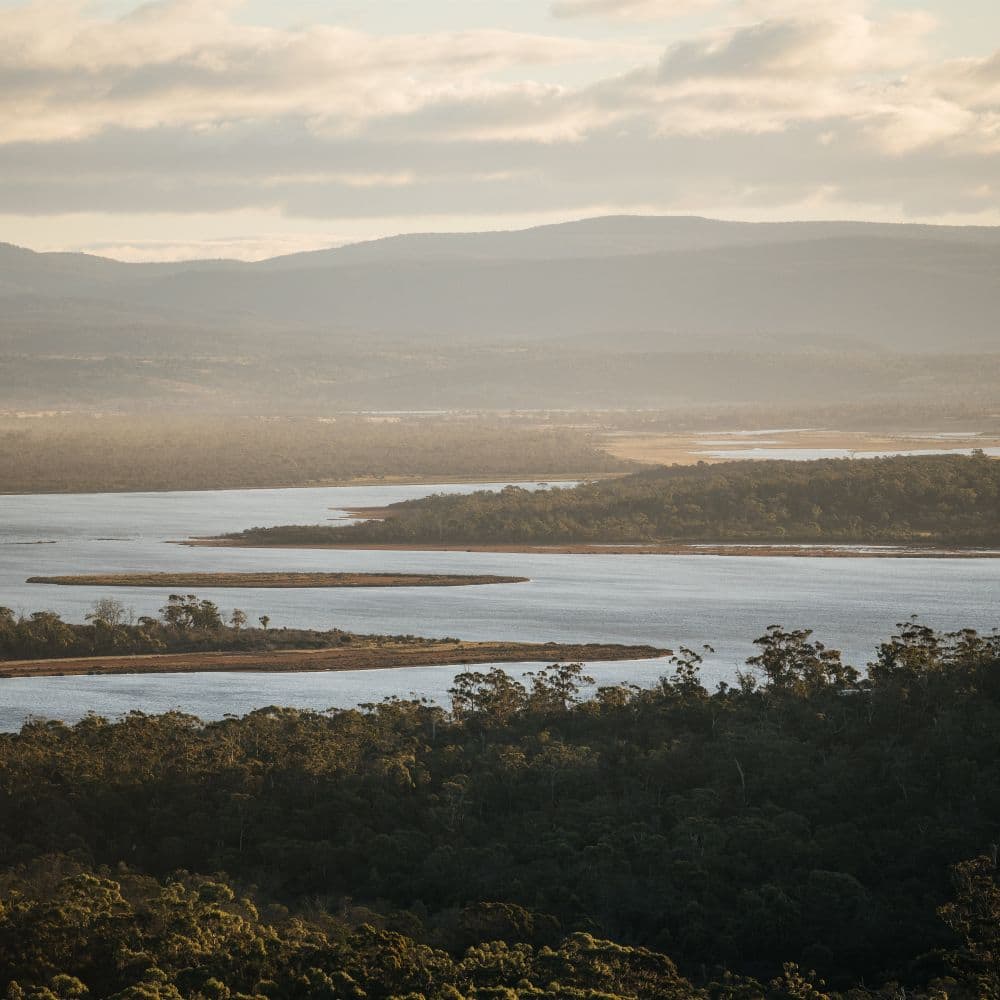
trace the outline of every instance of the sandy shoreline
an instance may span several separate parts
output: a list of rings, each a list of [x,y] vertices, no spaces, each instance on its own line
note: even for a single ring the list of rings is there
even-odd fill
[[[954,548],[880,545],[876,543],[813,545],[806,543],[773,544],[755,543],[571,544],[535,545],[513,544],[478,545],[454,544],[353,543],[335,544],[267,544],[248,542],[233,538],[196,537],[171,543],[195,547],[388,551],[465,552],[540,554],[733,556],[746,557],[893,558],[924,558],[929,559],[960,558],[1000,558],[1000,549]]]
[[[0,489],[0,497],[91,495],[112,495],[223,492],[237,491],[241,492],[335,488],[459,485],[470,484],[546,483],[572,483],[620,477],[631,470],[616,472],[597,472],[507,475],[500,473],[493,476],[403,476],[361,477],[317,480],[276,480],[268,485],[210,485],[194,487],[139,487],[124,489],[111,489],[103,488],[83,489],[78,487],[37,490],[14,490]]]
[[[419,643],[388,643],[371,646],[236,652],[204,652],[6,661],[0,661],[0,679],[50,676],[222,672],[293,672],[348,671],[503,662],[536,662],[541,663],[653,659],[671,655],[669,650],[643,645],[482,642],[443,642],[426,641]]]
[[[740,460],[739,452],[747,451],[746,459],[760,458],[752,450],[762,446],[776,453],[768,458],[780,458],[781,450],[846,450],[859,459],[874,457],[881,453],[902,453],[915,450],[941,451],[1000,446],[1000,434],[974,431],[943,434],[925,431],[844,431],[820,428],[670,432],[666,431],[611,431],[602,436],[601,443],[605,450],[619,459],[647,464],[690,465],[702,462],[709,464]],[[719,452],[735,452],[721,458]]]

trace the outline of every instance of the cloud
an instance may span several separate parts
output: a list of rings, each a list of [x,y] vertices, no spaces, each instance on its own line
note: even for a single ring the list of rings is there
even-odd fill
[[[590,40],[489,30],[413,35],[371,35],[330,24],[288,29],[248,25],[234,19],[234,0],[157,0],[117,20],[98,20],[74,2],[36,3],[0,14],[0,142],[79,141],[108,129],[144,130],[186,128],[197,134],[225,134],[248,123],[299,120],[319,136],[382,134],[399,140],[430,135],[441,140],[573,142],[615,124],[644,119],[653,133],[769,132],[819,120],[864,122],[866,133],[891,153],[973,132],[988,122],[1000,90],[998,60],[967,61],[946,68],[930,66],[924,44],[935,22],[920,11],[873,18],[861,0],[802,0],[786,9],[786,0],[747,0],[753,9],[772,11],[770,17],[677,42],[658,63],[579,87],[533,80],[532,69],[597,58],[603,46]],[[561,0],[578,11],[678,10],[685,4],[632,0]]]
[[[850,74],[866,74],[909,67],[926,56],[923,42],[936,23],[924,13],[901,14],[879,22],[860,12],[820,13],[811,17],[795,16],[768,19],[739,28],[676,44],[668,51],[659,68],[661,79],[674,79],[686,76],[733,76],[744,77],[779,76],[785,79],[841,77]]]
[[[196,128],[222,128],[231,122],[298,115],[345,132],[380,116],[407,114],[435,101],[488,96],[499,88],[493,76],[504,71],[573,61],[594,54],[595,42],[490,29],[387,37],[329,25],[284,29],[245,25],[232,17],[235,4],[226,0],[159,0],[115,21],[92,19],[78,5],[42,2],[0,13],[0,134],[6,142],[83,138],[111,126],[141,129],[180,125]]]
[[[872,144],[874,154],[897,156],[928,145],[951,142],[964,148],[992,149],[997,135],[993,115],[1000,87],[991,92],[989,82],[999,58],[934,64],[925,47],[936,21],[924,12],[897,13],[877,20],[859,3],[832,4],[819,1],[797,5],[795,12],[713,32],[673,44],[658,62],[596,88],[606,104],[643,106],[658,133],[688,135],[742,132],[760,134],[783,131],[807,123],[827,123],[836,127],[821,140],[829,144],[840,130],[852,130]],[[757,0],[756,6],[781,10],[782,2]]]
[[[1000,56],[938,60],[927,50],[933,21],[919,13],[877,15],[864,0],[741,0],[714,28],[668,45],[658,57],[631,43],[628,64],[609,72],[605,42],[489,29],[381,36],[335,25],[277,28],[244,23],[230,2],[162,0],[116,20],[96,18],[84,4],[49,0],[0,13],[0,214],[56,218],[84,212],[149,219],[147,231],[114,235],[115,246],[132,255],[169,253],[198,239],[174,230],[168,248],[158,248],[156,218],[253,213],[269,219],[315,220],[316,232],[340,231],[340,219],[466,219],[589,214],[596,209],[780,216],[805,213],[924,217],[997,212],[995,176],[1000,176]],[[685,4],[578,1],[573,9],[622,17],[680,10]],[[256,248],[269,240],[220,226],[213,237]]]
[[[721,0],[555,0],[551,5],[552,14],[557,18],[594,17],[616,18],[625,20],[650,21],[670,19],[718,6]]]

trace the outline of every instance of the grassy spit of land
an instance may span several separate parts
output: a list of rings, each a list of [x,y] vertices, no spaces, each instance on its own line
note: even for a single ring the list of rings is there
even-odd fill
[[[211,672],[295,672],[344,671],[486,663],[600,661],[651,659],[670,655],[671,651],[646,645],[474,642],[412,638],[386,641],[385,637],[355,637],[350,645],[316,649],[256,650],[252,651],[171,653],[148,655],[72,657],[37,660],[0,660],[0,678],[101,674],[182,673]]]
[[[354,633],[337,628],[325,630],[272,627],[269,614],[259,616],[260,628],[250,625],[248,616],[238,608],[227,616],[211,601],[192,594],[170,594],[158,618],[139,616],[112,597],[96,601],[85,623],[64,622],[56,612],[45,611],[16,615],[10,608],[0,607],[0,677],[64,674],[223,671],[293,671],[348,670],[469,663],[604,660],[647,658],[668,655],[668,651],[647,645],[528,643],[504,641],[470,642],[451,636],[429,638],[406,634],[391,635]]]
[[[27,583],[69,586],[131,587],[166,587],[180,589],[207,588],[344,588],[367,587],[446,587],[529,582],[527,577],[497,575],[389,573],[331,573],[261,573],[162,573],[37,576],[28,578]]]

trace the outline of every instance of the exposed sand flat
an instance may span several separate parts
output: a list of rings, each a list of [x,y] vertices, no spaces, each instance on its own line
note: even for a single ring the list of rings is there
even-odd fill
[[[939,451],[943,454],[957,449],[990,448],[1000,447],[1000,436],[969,431],[955,432],[921,432],[877,433],[815,429],[772,429],[756,433],[742,431],[687,433],[612,433],[602,436],[601,445],[618,458],[650,464],[689,464],[731,461],[739,457],[736,452],[746,451],[746,458],[760,457],[753,450],[765,445],[769,452],[787,449],[791,452],[842,450],[860,457],[895,452]],[[728,452],[725,458],[711,453],[721,450]]]
[[[652,659],[670,655],[669,650],[643,645],[476,642],[419,640],[414,642],[389,642],[367,645],[360,643],[321,649],[230,652],[203,652],[145,655],[80,657],[60,659],[0,661],[0,678],[97,674],[225,672],[284,672],[341,671],[504,662],[562,662]]]
[[[218,588],[317,588],[462,586],[528,582],[527,577],[482,575],[382,573],[262,573],[190,573],[106,574],[29,577],[27,583],[73,586],[136,587],[167,587],[179,589]]]

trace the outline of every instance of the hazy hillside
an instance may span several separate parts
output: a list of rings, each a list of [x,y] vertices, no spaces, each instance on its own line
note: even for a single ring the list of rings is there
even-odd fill
[[[330,249],[285,256],[254,265],[266,269],[407,260],[450,260],[551,259],[619,256],[792,242],[850,236],[971,243],[1000,247],[1000,228],[837,222],[745,223],[695,217],[607,216],[520,230],[477,233],[407,234]]]
[[[747,224],[689,218],[611,217],[507,233],[410,235],[260,262],[202,261],[150,265],[128,264],[80,254],[42,254],[0,245],[0,388],[16,405],[74,403],[102,394],[119,406],[144,396],[147,404],[193,392],[203,405],[215,382],[226,400],[286,399],[299,410],[304,379],[322,406],[370,407],[523,406],[538,385],[554,405],[661,405],[681,391],[697,402],[721,393],[767,392],[769,398],[871,398],[872,393],[919,393],[922,379],[946,395],[937,354],[975,356],[996,350],[996,316],[1000,314],[1000,229],[831,223]],[[794,390],[782,374],[786,366],[828,375],[821,390],[797,377]],[[975,374],[949,388],[962,396],[977,392]],[[906,358],[906,384],[882,379]]]
[[[487,340],[588,339],[606,336],[655,334],[660,347],[692,350],[698,343],[730,349],[761,333],[806,347],[839,342],[888,349],[984,349],[994,343],[1000,303],[1000,248],[947,242],[853,237],[785,244],[621,256],[542,260],[412,260],[275,271],[251,269],[220,273],[191,270],[146,282],[121,292],[128,299],[160,310],[180,302],[208,317],[247,315],[314,328],[329,335],[355,333],[400,338]]]

